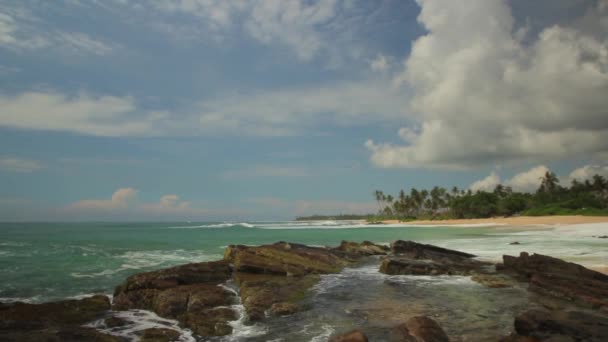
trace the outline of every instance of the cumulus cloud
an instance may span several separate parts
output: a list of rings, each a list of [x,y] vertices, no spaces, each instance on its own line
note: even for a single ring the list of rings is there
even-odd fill
[[[140,112],[133,97],[98,96],[82,93],[72,96],[52,91],[30,91],[15,95],[0,95],[0,126],[24,129],[49,130],[56,131],[70,131],[85,134],[105,136],[142,135],[154,135],[163,132],[156,126],[165,119],[162,113],[154,112]]]
[[[608,166],[592,165],[586,165],[576,169],[571,172],[568,177],[571,181],[575,179],[582,182],[586,180],[592,180],[593,176],[598,175],[608,178]]]
[[[91,199],[81,200],[68,206],[68,210],[101,211],[106,211],[125,210],[129,208],[137,198],[137,190],[133,188],[120,188],[114,192],[111,198],[106,200],[102,199]]]
[[[192,216],[202,217],[210,212],[202,208],[193,208],[190,202],[182,200],[178,195],[172,194],[162,195],[158,202],[149,203],[140,201],[138,197],[138,189],[130,188],[121,188],[115,191],[110,199],[87,199],[78,201],[67,206],[64,211],[72,215],[91,215],[89,217],[98,217],[95,215],[103,215],[113,217],[119,217],[123,216],[134,217],[151,217],[164,215],[174,217],[178,216],[194,217]]]
[[[544,165],[539,165],[530,169],[516,174],[512,177],[503,181],[496,171],[494,171],[488,176],[471,184],[469,187],[472,191],[493,191],[497,184],[502,184],[511,187],[514,191],[521,192],[533,192],[537,190],[541,183],[541,180],[550,169]]]
[[[516,27],[507,0],[474,0],[464,3],[447,0],[419,0],[421,11],[418,20],[429,32],[414,42],[411,53],[404,63],[404,70],[394,78],[395,84],[406,86],[411,92],[411,110],[417,115],[413,118],[418,121],[419,133],[406,145],[394,145],[368,141],[366,145],[372,154],[370,160],[379,167],[440,167],[465,168],[498,161],[531,159],[540,157],[558,159],[581,153],[591,154],[608,151],[608,123],[606,119],[608,104],[608,32],[604,26],[595,26],[595,35],[579,28],[556,25],[542,29],[537,37],[527,37],[524,28]],[[603,0],[593,9],[604,19],[608,14],[608,10]]]
[[[0,171],[5,171],[23,173],[28,173],[42,169],[44,166],[43,164],[37,161],[24,159],[5,157],[4,158],[0,157]]]
[[[505,185],[511,186],[514,191],[527,192],[532,192],[538,189],[540,185],[542,179],[549,170],[549,168],[543,165],[539,165],[539,166],[532,168],[529,170],[517,174],[510,179],[505,182]]]
[[[485,178],[477,181],[473,183],[469,186],[469,189],[473,191],[492,191],[496,186],[496,185],[500,184],[500,178],[495,170],[492,173]]]

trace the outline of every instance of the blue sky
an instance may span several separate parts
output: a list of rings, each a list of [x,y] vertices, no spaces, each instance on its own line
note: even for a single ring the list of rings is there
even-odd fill
[[[445,0],[288,0],[284,1],[154,0],[70,0],[49,2],[0,0],[0,220],[198,220],[285,219],[313,213],[364,213],[375,209],[371,194],[376,188],[395,193],[399,188],[442,186],[484,189],[503,181],[525,192],[535,187],[540,173],[550,168],[566,181],[606,172],[608,144],[608,57],[608,1],[572,1],[476,0],[463,3]]]

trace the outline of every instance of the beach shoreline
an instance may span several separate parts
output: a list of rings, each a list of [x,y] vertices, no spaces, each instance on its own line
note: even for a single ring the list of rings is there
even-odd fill
[[[499,217],[472,219],[457,219],[435,220],[418,220],[410,221],[386,220],[380,221],[384,224],[397,224],[418,225],[447,226],[456,225],[460,226],[467,225],[487,225],[514,226],[556,226],[582,224],[597,223],[608,223],[608,216],[519,216],[517,217]]]

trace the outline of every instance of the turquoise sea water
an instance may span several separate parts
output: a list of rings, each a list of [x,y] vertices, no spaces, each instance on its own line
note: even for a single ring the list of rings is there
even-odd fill
[[[315,245],[338,245],[341,240],[359,241],[368,240],[380,243],[387,243],[399,239],[407,239],[444,246],[474,253],[488,259],[499,259],[503,253],[516,254],[524,250],[563,257],[592,266],[607,265],[606,240],[592,238],[592,232],[581,234],[558,233],[550,229],[543,230],[523,228],[457,227],[366,226],[359,222],[278,222],[233,224],[225,223],[0,223],[0,301],[20,301],[39,302],[93,293],[112,293],[114,287],[131,274],[178,264],[220,259],[226,246],[230,244],[256,245],[281,241],[287,241]],[[519,240],[522,245],[512,246],[509,242]],[[594,231],[607,227],[593,227]]]

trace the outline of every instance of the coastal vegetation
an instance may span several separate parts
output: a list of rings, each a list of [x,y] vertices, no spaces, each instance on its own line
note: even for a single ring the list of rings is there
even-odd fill
[[[484,218],[499,216],[519,216],[576,215],[608,216],[608,182],[603,176],[595,175],[592,179],[581,182],[575,179],[569,186],[560,186],[560,181],[554,173],[548,171],[541,179],[540,187],[534,193],[518,192],[514,191],[511,187],[499,184],[491,191],[479,191],[465,190],[454,187],[450,190],[436,186],[429,190],[412,188],[407,194],[403,189],[395,196],[376,189],[374,196],[378,204],[378,215],[367,220],[378,221],[388,219],[398,219],[404,221],[420,219],[461,219]]]

